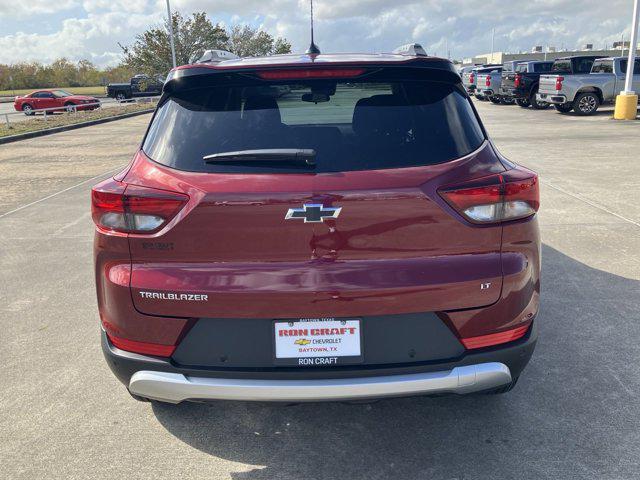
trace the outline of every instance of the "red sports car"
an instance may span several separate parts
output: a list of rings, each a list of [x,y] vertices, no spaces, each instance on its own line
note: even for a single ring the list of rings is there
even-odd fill
[[[100,100],[92,96],[76,95],[66,91],[57,89],[53,90],[39,90],[31,93],[25,96],[16,96],[14,103],[14,107],[16,111],[21,111],[28,115],[33,115],[37,110],[60,111],[65,108],[70,111],[75,110],[92,110],[100,107]]]

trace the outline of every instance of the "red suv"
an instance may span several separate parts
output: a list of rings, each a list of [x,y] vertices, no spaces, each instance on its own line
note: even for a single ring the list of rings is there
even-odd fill
[[[318,55],[277,56],[189,65],[173,69],[139,151],[125,171],[92,188],[92,208],[95,225],[95,269],[104,354],[112,370],[136,399],[172,402],[221,399],[283,401],[346,400],[392,396],[509,391],[532,355],[536,339],[535,319],[539,301],[540,243],[536,213],[539,205],[538,175],[503,158],[491,143],[453,65],[447,60],[419,55]]]

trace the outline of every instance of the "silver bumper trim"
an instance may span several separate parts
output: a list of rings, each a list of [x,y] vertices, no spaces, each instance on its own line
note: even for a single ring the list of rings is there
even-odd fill
[[[130,379],[129,390],[139,396],[170,403],[179,403],[185,400],[287,401],[297,402],[312,401],[333,401],[443,393],[465,394],[495,388],[508,384],[512,380],[509,368],[501,363],[493,362],[459,367],[446,371],[400,375],[351,378],[300,380],[239,379],[188,377],[181,374],[150,371],[138,371]]]

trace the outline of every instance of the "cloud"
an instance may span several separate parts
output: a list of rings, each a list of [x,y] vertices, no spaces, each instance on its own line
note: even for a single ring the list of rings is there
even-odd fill
[[[480,10],[478,2],[469,0],[396,0],[392,2],[385,0],[316,0],[316,40],[323,51],[344,52],[362,51],[371,52],[389,51],[399,45],[415,41],[423,43],[429,53],[445,55],[446,46],[456,58],[489,51],[491,47],[491,31],[495,28],[495,50],[528,51],[535,45],[575,48],[589,42],[599,48],[620,39],[623,33],[629,39],[631,4],[628,0],[616,0],[584,2],[580,0],[532,0],[513,2],[501,0],[485,0]],[[150,26],[159,24],[166,13],[166,0],[32,0],[28,2],[0,0],[0,16],[19,16],[31,11],[29,29],[0,36],[0,62],[28,59],[48,61],[63,55],[73,59],[88,58],[98,63],[115,63],[119,57],[118,43],[130,43],[135,35]],[[214,20],[225,24],[246,23],[263,28],[272,34],[288,38],[296,51],[305,51],[309,41],[309,5],[307,0],[172,0],[172,8],[186,14],[203,10]],[[51,18],[43,12],[53,12],[62,17],[51,30]],[[38,29],[39,22],[50,27]]]
[[[77,0],[31,0],[27,1],[19,0],[0,0],[0,18],[20,18],[30,16],[36,12],[39,14],[50,14],[75,8],[80,4]]]
[[[120,50],[116,42],[118,38],[129,39],[131,32],[142,31],[150,25],[160,23],[163,17],[158,14],[133,14],[122,12],[109,12],[100,14],[89,14],[87,18],[72,18],[64,20],[59,31],[49,34],[45,34],[21,32],[0,37],[0,63],[12,63],[22,61],[36,61],[47,63],[61,57],[66,57],[73,60],[88,59],[99,65],[114,65],[120,62]]]

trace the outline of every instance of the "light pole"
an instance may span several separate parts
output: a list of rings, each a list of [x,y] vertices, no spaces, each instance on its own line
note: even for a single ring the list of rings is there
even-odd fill
[[[166,0],[168,20],[169,33],[172,57],[173,68],[176,68],[176,57],[174,39],[173,26],[171,10],[170,5],[170,0]]]
[[[630,43],[625,83],[625,87],[616,98],[614,118],[621,120],[632,120],[636,118],[637,114],[638,95],[633,90],[634,63],[635,63],[638,38],[638,25],[640,18],[640,0],[634,0],[634,5]]]

